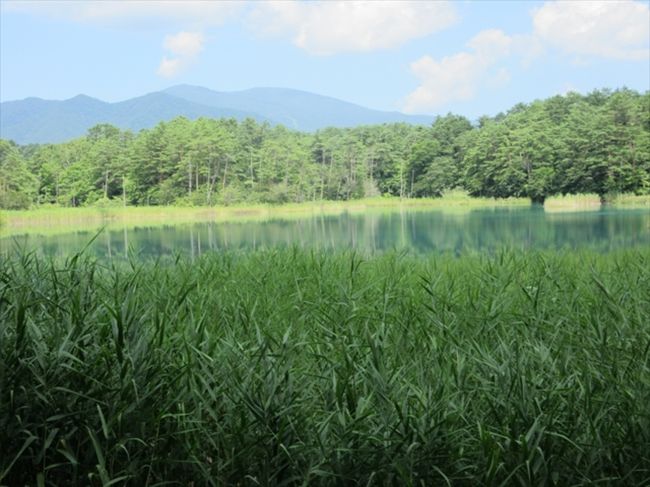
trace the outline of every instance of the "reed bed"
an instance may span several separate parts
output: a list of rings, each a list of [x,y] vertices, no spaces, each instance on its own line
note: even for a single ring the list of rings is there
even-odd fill
[[[395,253],[366,257],[353,253],[290,249],[211,254],[194,261],[182,258],[103,264],[81,255],[54,262],[29,253],[0,260],[0,485],[279,485],[649,485],[650,470],[650,249],[599,254],[586,252],[528,253],[505,251],[490,255],[420,257]]]
[[[618,207],[628,208],[626,207],[635,208],[650,208],[650,194],[643,195],[625,194],[617,194],[608,199],[608,204]]]
[[[569,194],[565,195],[556,195],[548,197],[543,205],[546,212],[562,212],[585,211],[595,211],[600,210],[602,203],[600,196],[596,194]]]

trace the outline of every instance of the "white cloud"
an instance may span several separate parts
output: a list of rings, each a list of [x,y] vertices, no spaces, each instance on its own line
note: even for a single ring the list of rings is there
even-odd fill
[[[473,98],[478,88],[481,83],[488,83],[494,86],[501,85],[508,82],[510,74],[504,67],[493,73],[492,67],[500,60],[508,56],[512,50],[513,39],[500,30],[492,29],[480,32],[466,44],[472,52],[465,51],[444,57],[439,62],[429,56],[425,56],[411,64],[411,71],[420,81],[420,86],[407,96],[403,111],[410,112],[424,112],[436,109],[453,101],[465,101]]]
[[[499,30],[483,30],[466,44],[469,49],[437,60],[427,55],[411,64],[411,71],[420,81],[420,86],[406,97],[403,110],[410,112],[426,112],[455,101],[466,101],[473,98],[480,87],[496,88],[510,82],[510,71],[498,64],[512,55],[516,56],[524,68],[549,48],[557,48],[574,56],[574,65],[586,65],[593,56],[612,59],[645,61],[650,58],[650,8],[648,3],[630,0],[592,0],[547,2],[532,12],[534,29],[532,33],[509,36]]]
[[[512,43],[512,39],[502,31],[497,29],[489,29],[480,32],[467,43],[466,45],[474,50],[477,56],[487,62],[493,61],[509,54]]]
[[[451,3],[444,1],[431,2],[415,1],[338,1],[302,2],[270,1],[258,4],[251,14],[251,28],[264,35],[288,36],[296,46],[316,55],[330,55],[341,52],[360,52],[397,47],[412,39],[419,38],[443,29],[455,22],[456,15]]]
[[[181,60],[177,58],[171,58],[171,59],[166,56],[164,56],[161,62],[157,71],[157,74],[163,77],[168,78],[173,77],[179,74],[183,68]]]
[[[162,46],[176,57],[170,57],[164,56],[157,71],[158,75],[169,78],[179,74],[196,61],[198,54],[203,50],[204,38],[202,34],[198,32],[188,32],[183,31],[171,36],[166,36]]]
[[[650,58],[650,9],[647,3],[629,0],[609,1],[580,1],[548,2],[532,13],[535,35],[545,42],[570,54],[583,55],[626,60],[642,60]]]
[[[244,4],[240,1],[225,0],[217,1],[181,0],[1,0],[3,10],[42,15],[84,23],[90,23],[120,27],[135,27],[139,28],[167,26],[183,26],[193,28],[201,28],[223,24],[229,18],[241,10]]]
[[[186,32],[182,31],[175,35],[166,37],[163,46],[174,54],[179,56],[188,57],[196,56],[203,48],[204,38],[202,34],[197,32]]]

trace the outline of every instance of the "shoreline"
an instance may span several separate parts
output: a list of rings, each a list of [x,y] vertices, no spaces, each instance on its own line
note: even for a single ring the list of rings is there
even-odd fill
[[[275,219],[292,219],[316,216],[334,216],[346,213],[357,214],[370,211],[435,210],[454,212],[463,212],[480,208],[513,207],[524,207],[530,204],[529,200],[522,198],[513,198],[498,200],[487,198],[472,198],[452,194],[438,198],[401,199],[381,197],[347,201],[322,201],[276,205],[262,204],[204,207],[159,206],[133,206],[104,208],[94,207],[69,208],[63,207],[49,207],[27,210],[3,211],[1,215],[3,224],[0,228],[0,238],[18,234],[59,231],[66,229],[71,231],[119,225],[136,226],[140,225],[153,226],[186,223],[215,222],[219,223],[267,221]]]
[[[355,214],[380,211],[422,211],[435,210],[453,213],[463,213],[477,209],[530,207],[532,203],[528,198],[515,198],[499,199],[470,197],[460,192],[452,192],[439,198],[422,198],[402,199],[395,197],[380,197],[346,201],[319,201],[278,205],[262,204],[204,207],[154,206],[79,207],[75,208],[50,206],[27,210],[5,210],[0,213],[0,238],[36,233],[47,234],[92,230],[107,227],[161,226],[188,223],[213,222],[217,223],[236,222],[259,222],[277,219],[295,219],[317,216],[334,216],[346,213]],[[543,210],[547,213],[597,211],[604,207],[596,195],[566,195],[550,197],[546,200]],[[650,209],[650,196],[621,195],[606,203],[605,207],[620,209]]]

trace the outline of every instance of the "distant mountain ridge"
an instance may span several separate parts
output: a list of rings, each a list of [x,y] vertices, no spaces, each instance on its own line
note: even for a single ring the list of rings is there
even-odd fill
[[[313,131],[330,126],[347,127],[359,125],[404,122],[415,124],[430,124],[434,117],[422,116],[375,110],[333,98],[302,91],[283,88],[257,88],[232,92],[220,92],[201,87],[188,85],[177,85],[161,91],[114,103],[110,103],[84,95],[78,95],[70,99],[59,101],[34,98],[0,103],[0,138],[13,140],[19,144],[60,142],[82,136],[93,126],[99,123],[110,123],[122,129],[138,130],[155,126],[159,122],[182,116],[192,119],[202,117],[243,119],[249,117],[261,122],[266,121],[272,124],[283,124],[289,128],[304,131]]]

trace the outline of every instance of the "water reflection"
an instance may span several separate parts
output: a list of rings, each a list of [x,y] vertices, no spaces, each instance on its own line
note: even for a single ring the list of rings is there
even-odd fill
[[[105,229],[89,248],[99,257],[124,256],[129,248],[142,257],[154,257],[182,252],[194,258],[205,252],[223,249],[254,249],[293,246],[321,249],[357,249],[367,252],[379,252],[391,249],[409,249],[417,253],[442,252],[494,251],[505,246],[516,249],[540,249],[587,248],[604,251],[620,248],[650,245],[650,213],[646,210],[605,210],[594,212],[549,214],[534,208],[486,209],[457,213],[434,211],[404,211],[315,217],[296,220],[274,220],[263,222],[223,223],[207,223],[154,227],[118,228]],[[16,245],[48,255],[68,255],[82,249],[94,235],[95,229],[48,237],[33,235],[0,240],[0,248],[4,253]]]

